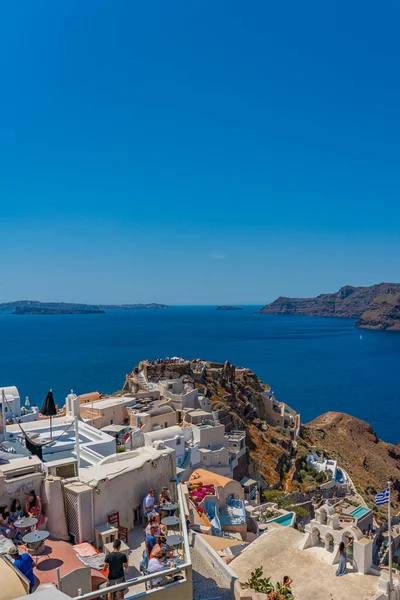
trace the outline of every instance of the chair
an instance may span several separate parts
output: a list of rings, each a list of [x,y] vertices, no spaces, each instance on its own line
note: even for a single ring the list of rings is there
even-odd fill
[[[118,511],[108,515],[108,523],[109,523],[118,529],[118,538],[125,542],[128,546],[128,528],[120,526],[119,517],[119,513]]]

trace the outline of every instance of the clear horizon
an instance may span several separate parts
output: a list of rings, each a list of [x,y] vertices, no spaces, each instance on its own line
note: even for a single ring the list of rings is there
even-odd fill
[[[327,5],[312,0],[304,6],[267,5],[259,0],[247,8],[239,1],[195,4],[155,0],[144,4],[106,0],[56,3],[45,0],[39,6],[26,0],[3,6],[0,41],[4,93],[0,97],[0,249],[0,303],[30,298],[42,301],[113,304],[155,302],[178,306],[232,304],[262,306],[280,296],[309,297],[338,290],[344,285],[364,286],[400,280],[399,194],[400,84],[397,75],[400,52],[397,28],[400,6],[391,0],[378,10],[373,2]]]

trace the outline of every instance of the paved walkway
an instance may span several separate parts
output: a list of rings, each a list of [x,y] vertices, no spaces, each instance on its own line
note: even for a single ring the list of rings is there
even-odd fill
[[[215,577],[215,573],[209,564],[204,561],[199,552],[195,548],[191,547],[190,549],[193,568],[193,587],[194,591],[193,596],[194,600],[232,600],[233,596],[232,591]]]
[[[251,544],[236,558],[229,565],[243,583],[255,568],[261,566],[264,570],[264,576],[270,576],[273,582],[282,581],[284,575],[289,575],[293,580],[293,588],[295,597],[303,600],[371,600],[377,592],[378,577],[371,575],[362,575],[358,573],[354,573],[350,565],[347,574],[343,577],[334,576],[338,565],[330,565],[320,560],[323,550],[313,548],[304,551],[299,549],[299,545],[302,540],[302,534],[290,527],[281,527],[277,526],[261,536]]]

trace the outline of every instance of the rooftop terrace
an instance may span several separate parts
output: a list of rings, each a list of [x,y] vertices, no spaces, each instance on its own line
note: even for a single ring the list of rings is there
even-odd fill
[[[229,565],[243,584],[250,576],[256,567],[263,567],[265,577],[271,577],[272,582],[281,581],[287,573],[293,580],[292,587],[295,597],[304,600],[367,600],[371,600],[377,591],[378,577],[373,575],[360,575],[352,572],[352,567],[348,568],[348,574],[344,577],[335,577],[337,565],[330,565],[321,561],[316,553],[319,549],[311,548],[305,551],[298,548],[302,538],[302,534],[293,528],[274,525],[252,543],[236,558]]]

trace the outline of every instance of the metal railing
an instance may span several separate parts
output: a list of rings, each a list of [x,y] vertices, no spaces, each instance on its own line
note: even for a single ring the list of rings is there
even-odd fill
[[[138,577],[128,580],[123,583],[108,587],[104,589],[76,596],[73,600],[92,600],[97,599],[104,595],[124,590],[129,587],[148,582],[157,578],[174,575],[192,568],[189,546],[189,542],[185,517],[185,511],[182,493],[180,485],[176,485],[180,516],[180,523],[182,532],[184,557],[185,562],[181,565],[160,571],[160,572]],[[127,596],[126,600],[142,597],[147,592],[138,592],[140,593]],[[172,582],[172,580],[170,585],[178,585],[184,583],[183,581]],[[191,577],[188,578],[191,582]],[[186,574],[186,580],[188,579]]]

